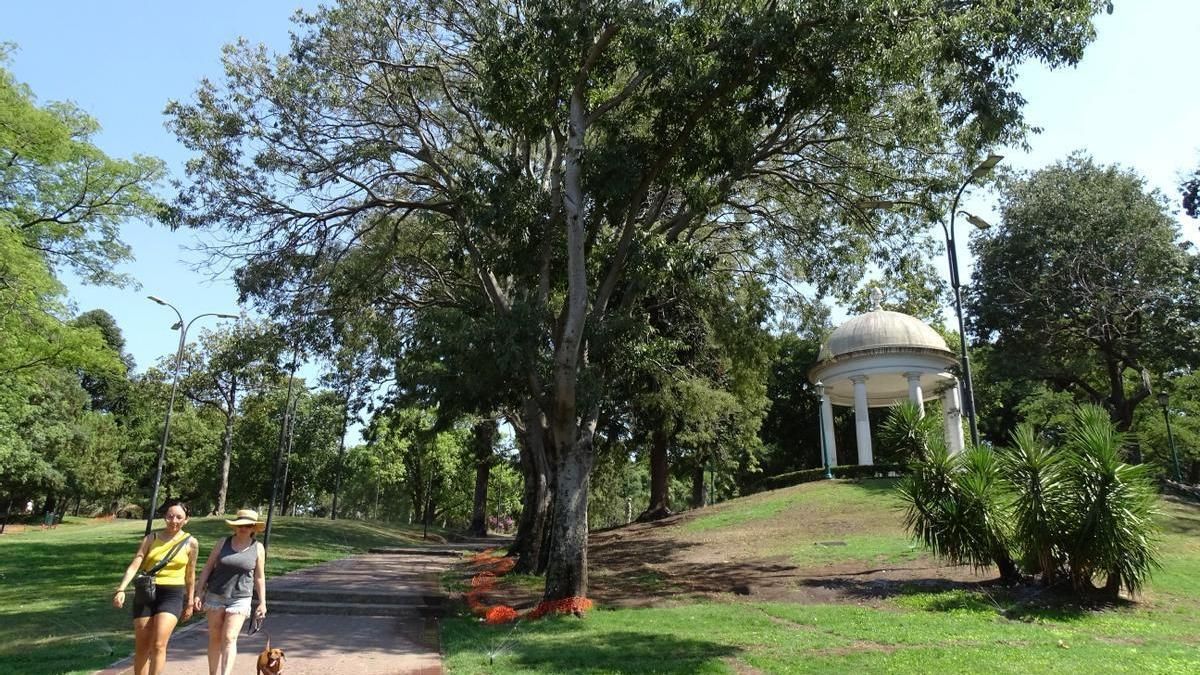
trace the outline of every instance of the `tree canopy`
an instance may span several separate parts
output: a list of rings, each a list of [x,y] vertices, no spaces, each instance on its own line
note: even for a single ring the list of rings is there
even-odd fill
[[[1090,0],[941,2],[936,0],[684,4],[659,0],[579,3],[348,0],[300,17],[290,52],[277,57],[249,44],[233,45],[225,53],[226,77],[202,82],[192,100],[169,105],[170,127],[195,155],[188,165],[189,180],[166,217],[175,225],[222,227],[232,238],[213,253],[238,259],[243,292],[268,304],[328,286],[354,252],[373,240],[374,264],[353,267],[365,304],[390,313],[400,326],[429,307],[473,307],[468,316],[496,326],[520,317],[513,380],[543,413],[554,463],[555,501],[547,600],[586,594],[587,487],[604,388],[621,362],[618,351],[605,352],[603,339],[646,290],[624,280],[636,258],[656,242],[704,247],[729,269],[808,281],[824,292],[852,284],[842,267],[910,245],[919,224],[895,217],[873,228],[857,205],[865,198],[939,199],[949,181],[991,144],[1019,140],[1025,131],[1013,66],[1032,57],[1053,66],[1075,63],[1093,34],[1090,17],[1103,4]]]
[[[95,310],[72,319],[64,287],[56,274],[63,269],[73,270],[84,282],[119,283],[127,281],[113,267],[129,257],[129,251],[119,237],[119,225],[128,218],[152,216],[158,206],[150,191],[162,173],[162,163],[142,156],[127,160],[109,158],[91,142],[99,127],[93,118],[67,102],[39,105],[29,87],[17,82],[6,67],[8,47],[0,45],[0,495],[44,493],[50,505],[55,491],[109,498],[125,486],[119,459],[125,445],[109,414],[122,405],[128,360],[119,328],[107,313]]]
[[[1161,195],[1147,191],[1140,176],[1119,167],[1098,165],[1086,156],[1078,155],[1012,181],[1003,195],[1001,225],[972,243],[977,262],[968,298],[971,331],[977,340],[989,344],[988,369],[998,376],[1037,381],[1107,408],[1123,431],[1131,427],[1135,407],[1151,393],[1148,377],[1200,361],[1200,318],[1195,301],[1200,260],[1190,245],[1180,239],[1177,225]]]
[[[110,158],[91,142],[100,127],[94,119],[70,103],[55,102],[41,107],[28,87],[15,81],[4,65],[8,51],[0,47],[0,226],[17,232],[23,245],[41,254],[52,268],[71,268],[85,281],[96,283],[127,283],[131,281],[113,269],[117,263],[130,259],[130,251],[120,238],[120,225],[129,218],[153,218],[160,204],[150,191],[164,175],[164,165],[156,159],[139,155],[127,160]]]

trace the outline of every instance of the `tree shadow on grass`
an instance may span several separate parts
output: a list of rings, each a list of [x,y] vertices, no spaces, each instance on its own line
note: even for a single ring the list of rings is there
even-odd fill
[[[1084,619],[1097,612],[1135,608],[1137,603],[1124,599],[1110,600],[1095,598],[1081,598],[1064,586],[1046,587],[1032,583],[1008,585],[997,579],[974,582],[959,582],[937,578],[895,580],[883,579],[858,579],[844,576],[817,579],[813,578],[802,580],[801,585],[835,588],[844,595],[866,601],[891,599],[925,595],[930,596],[920,603],[920,610],[932,612],[958,612],[962,611],[993,612],[1010,620],[1028,622],[1070,623]]]
[[[798,584],[805,587],[828,589],[848,598],[861,601],[884,600],[913,595],[958,591],[981,594],[991,594],[1003,588],[997,580],[967,582],[955,581],[938,577],[892,579],[840,574],[835,576],[803,578]],[[860,574],[867,575],[880,570],[867,570]],[[946,609],[954,609],[948,605]]]
[[[848,486],[874,495],[894,492],[897,484],[898,478],[869,478],[850,480],[844,481]]]
[[[449,650],[480,651],[485,664],[492,660],[535,672],[556,673],[640,673],[689,674],[723,669],[722,660],[736,656],[744,650],[739,647],[696,638],[687,638],[657,633],[629,631],[606,632],[599,634],[582,634],[582,626],[577,630],[570,629],[570,620],[560,620],[538,627],[538,636],[554,635],[558,639],[529,641],[519,639],[499,640],[486,651],[463,644],[451,646]]]
[[[609,541],[594,545],[589,553],[593,567],[605,570],[606,574],[592,576],[588,596],[606,606],[639,606],[654,604],[656,600],[673,599],[688,595],[730,593],[736,595],[750,595],[758,588],[794,578],[799,573],[795,566],[781,559],[685,562],[682,553],[701,544],[666,540],[639,541],[636,548]]]
[[[1008,619],[1027,622],[1040,622],[1067,623],[1081,620],[1095,613],[1117,610],[1129,610],[1137,607],[1139,603],[1123,598],[1114,600],[1096,597],[1081,597],[1071,592],[1066,584],[1047,588],[1039,585],[1027,584],[1013,588],[1010,592],[1007,605],[1002,613]]]
[[[1165,531],[1170,533],[1193,536],[1200,536],[1200,506],[1193,501],[1174,496],[1166,495],[1161,499],[1173,507],[1159,522]]]

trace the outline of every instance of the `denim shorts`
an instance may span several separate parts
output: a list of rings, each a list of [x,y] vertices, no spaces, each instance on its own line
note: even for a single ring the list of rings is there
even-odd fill
[[[251,597],[235,598],[231,598],[209,592],[205,594],[203,609],[206,611],[223,611],[229,614],[237,614],[248,616],[251,614]]]

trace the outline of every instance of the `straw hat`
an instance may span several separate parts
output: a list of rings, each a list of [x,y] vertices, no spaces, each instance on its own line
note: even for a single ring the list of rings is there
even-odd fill
[[[257,512],[251,509],[241,509],[237,511],[234,519],[225,521],[228,526],[235,527],[249,525],[253,525],[256,532],[261,532],[265,530],[266,522],[259,521]]]

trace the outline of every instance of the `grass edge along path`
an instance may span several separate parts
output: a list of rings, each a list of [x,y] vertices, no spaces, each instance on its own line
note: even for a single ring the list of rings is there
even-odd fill
[[[112,594],[144,531],[144,521],[99,521],[70,518],[55,530],[33,530],[0,537],[0,673],[39,675],[94,672],[127,655],[133,650],[128,605],[120,611],[110,605]],[[369,548],[422,543],[420,527],[396,527],[367,521],[280,517],[274,521],[267,567],[268,581],[288,572],[364,552]],[[215,544],[229,532],[222,518],[192,518],[186,529],[200,540],[199,569]],[[430,535],[441,541],[440,533],[431,530]]]
[[[561,616],[494,627],[462,615],[444,620],[442,643],[448,673],[713,673],[752,672],[783,673],[818,672],[1085,672],[1200,673],[1200,647],[1197,621],[1166,626],[1156,614],[1122,610],[1089,613],[1068,617],[1037,616],[1013,620],[989,607],[945,609],[878,609],[844,605],[804,605],[780,603],[713,602],[690,605],[642,609],[595,610],[582,619]],[[939,592],[927,598],[933,607],[943,598]]]

